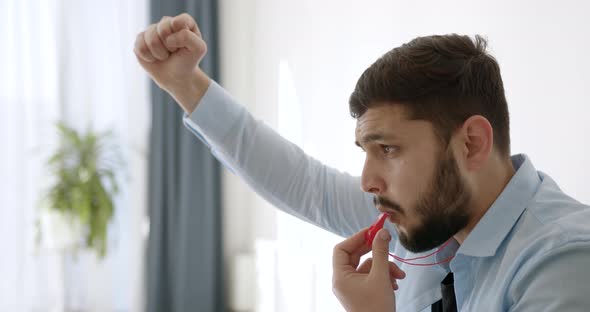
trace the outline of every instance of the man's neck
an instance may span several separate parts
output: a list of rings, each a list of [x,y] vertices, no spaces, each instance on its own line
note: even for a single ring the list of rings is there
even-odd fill
[[[512,162],[509,158],[508,161],[500,161],[499,159],[495,165],[488,166],[487,170],[484,170],[480,176],[480,182],[478,185],[479,189],[474,190],[472,208],[473,206],[473,212],[467,226],[456,234],[454,236],[458,243],[462,244],[467,237],[499,196],[512,178],[515,172]]]

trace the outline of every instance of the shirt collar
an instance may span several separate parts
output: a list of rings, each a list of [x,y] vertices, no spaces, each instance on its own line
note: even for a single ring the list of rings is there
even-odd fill
[[[502,242],[515,224],[520,216],[526,208],[530,199],[533,197],[541,181],[541,180],[535,168],[527,156],[523,154],[519,154],[511,157],[514,166],[517,170],[509,182],[504,189],[477,224],[458,249],[457,253],[469,256],[482,257],[493,256]]]

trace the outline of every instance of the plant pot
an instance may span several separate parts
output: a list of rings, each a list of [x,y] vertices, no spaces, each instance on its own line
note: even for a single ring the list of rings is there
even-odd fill
[[[41,215],[41,228],[43,235],[41,239],[41,244],[44,249],[65,251],[75,249],[76,247],[80,247],[80,242],[82,241],[84,232],[82,225],[72,218],[57,211],[51,210],[44,210]]]

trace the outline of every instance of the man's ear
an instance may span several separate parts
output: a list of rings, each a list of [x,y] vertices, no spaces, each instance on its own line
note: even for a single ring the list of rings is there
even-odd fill
[[[484,117],[480,115],[474,115],[467,119],[463,124],[459,131],[461,140],[460,139],[464,159],[468,170],[476,170],[482,167],[486,162],[492,152],[493,146],[493,129],[489,121]]]

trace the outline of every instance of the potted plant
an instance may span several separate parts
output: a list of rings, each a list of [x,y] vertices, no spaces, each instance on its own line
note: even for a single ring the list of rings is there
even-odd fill
[[[50,226],[40,226],[45,231],[51,231],[58,248],[76,250],[80,248],[87,248],[93,250],[102,259],[106,255],[107,247],[107,229],[114,212],[114,205],[113,200],[119,189],[116,177],[116,173],[121,164],[117,149],[110,140],[112,132],[96,133],[90,129],[82,134],[60,121],[57,125],[59,136],[59,145],[56,151],[49,159],[47,164],[54,181],[44,198],[43,202],[49,213]]]

